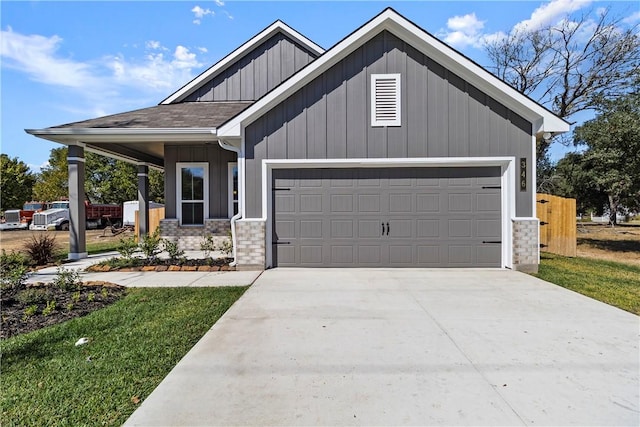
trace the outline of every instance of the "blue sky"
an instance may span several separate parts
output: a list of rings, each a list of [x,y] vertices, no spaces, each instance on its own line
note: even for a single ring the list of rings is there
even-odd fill
[[[517,25],[537,26],[556,22],[568,12],[579,14],[607,7],[626,17],[625,24],[631,25],[640,22],[640,9],[637,1],[598,2],[589,0],[515,1],[419,1],[405,2],[387,1],[327,2],[297,1],[131,1],[127,2],[97,1],[4,1],[0,2],[1,118],[1,152],[20,159],[36,171],[47,161],[50,149],[60,146],[25,134],[24,128],[41,128],[155,105],[207,68],[279,18],[324,48],[328,48],[389,6],[482,65],[488,65],[480,43],[483,38],[510,32]],[[553,157],[559,158],[567,148],[554,146]]]

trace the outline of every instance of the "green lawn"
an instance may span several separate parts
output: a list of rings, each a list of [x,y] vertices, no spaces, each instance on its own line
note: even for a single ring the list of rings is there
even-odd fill
[[[630,312],[640,315],[640,268],[626,264],[621,263],[583,258],[570,258],[544,253],[541,257],[539,271],[535,276],[545,280]]]
[[[246,287],[219,288],[179,288],[129,289],[126,297],[111,306],[80,318],[27,334],[17,336],[0,343],[2,366],[0,406],[3,426],[86,425],[121,425],[184,355],[243,293]],[[75,342],[82,337],[89,337],[91,341],[83,346],[75,347]]]

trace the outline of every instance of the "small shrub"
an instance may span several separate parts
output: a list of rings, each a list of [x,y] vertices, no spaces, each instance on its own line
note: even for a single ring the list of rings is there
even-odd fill
[[[36,304],[43,304],[51,298],[51,293],[47,289],[39,288],[29,288],[19,292],[16,296],[16,300],[21,303],[25,305]]]
[[[74,307],[74,304],[72,303],[67,303],[66,306],[66,310],[68,311],[72,311]]]
[[[45,307],[42,312],[43,316],[48,316],[54,312],[56,308],[56,301],[54,300],[50,300],[52,301],[47,302]]]
[[[142,240],[139,244],[140,249],[147,259],[151,261],[156,261],[157,255],[161,252],[160,245],[161,242],[159,228],[157,228],[153,233],[142,236]]]
[[[177,242],[167,239],[163,239],[162,242],[165,250],[168,254],[171,262],[174,263],[184,256],[184,250],[180,250]]]
[[[222,253],[228,256],[230,256],[233,252],[233,243],[231,238],[229,237],[221,242],[220,246],[218,248]]]
[[[101,295],[103,300],[106,300],[108,297],[108,291],[106,287],[103,287],[101,290]]]
[[[78,290],[81,284],[79,271],[69,269],[65,269],[62,267],[58,267],[56,275],[53,281],[53,285],[64,291],[74,291]]]
[[[3,249],[0,258],[0,289],[2,293],[2,299],[8,299],[13,298],[19,291],[25,287],[25,282],[28,275],[29,269],[27,265],[27,261],[23,255],[13,251],[9,254]]]
[[[53,261],[55,253],[57,250],[57,244],[55,240],[55,236],[45,233],[40,234],[33,234],[30,240],[27,240],[24,245],[25,251],[36,265],[45,265]]]
[[[95,299],[95,293],[93,292],[89,292],[87,295],[87,301],[89,302],[93,302]]]
[[[25,320],[30,317],[35,316],[33,315],[37,314],[38,308],[38,306],[34,304],[35,305],[31,305],[24,309],[23,314],[23,320]]]
[[[200,248],[204,253],[204,257],[209,259],[211,251],[215,251],[216,247],[213,238],[210,234],[208,234],[204,236],[200,244]]]
[[[78,303],[80,299],[81,293],[80,295],[80,291],[77,291],[73,293],[71,298],[74,303]]]
[[[124,259],[131,259],[134,254],[139,251],[139,249],[135,237],[131,237],[127,238],[120,238],[120,244],[117,249],[117,250]]]

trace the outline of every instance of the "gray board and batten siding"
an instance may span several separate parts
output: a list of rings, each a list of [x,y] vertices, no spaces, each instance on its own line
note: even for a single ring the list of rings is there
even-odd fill
[[[255,48],[187,97],[181,102],[198,101],[254,101],[260,98],[319,56],[282,33],[278,33]]]
[[[261,163],[263,159],[320,159],[514,156],[527,159],[529,183],[526,191],[516,191],[516,215],[530,217],[532,210],[532,127],[530,123],[500,103],[432,60],[388,31],[383,31],[365,43],[304,87],[248,126],[245,131],[246,149],[246,218],[260,218],[262,214],[261,187]],[[370,102],[370,75],[380,73],[401,73],[402,124],[398,127],[371,127],[369,114]]]
[[[205,162],[209,164],[209,218],[228,218],[228,163],[237,161],[236,153],[223,149],[216,144],[189,146],[181,146],[165,145],[165,164],[173,166],[165,168],[165,218],[177,218],[176,205],[176,171],[175,164],[179,162]]]

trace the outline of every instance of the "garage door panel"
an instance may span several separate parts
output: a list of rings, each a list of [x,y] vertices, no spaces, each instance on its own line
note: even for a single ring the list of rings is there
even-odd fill
[[[391,193],[389,196],[389,201],[388,212],[393,213],[406,213],[413,212],[415,209],[413,205],[413,195],[405,193],[406,194],[395,194]]]
[[[384,237],[392,238],[405,238],[410,239],[416,233],[413,229],[415,219],[391,219],[385,223],[387,229]]]
[[[440,229],[440,219],[418,219],[416,222],[416,226],[417,230],[416,235],[419,239],[430,238],[437,238],[441,236]]]
[[[296,209],[295,204],[295,196],[292,194],[275,194],[275,200],[274,204],[275,206],[276,212],[283,213],[295,213]]]
[[[427,267],[437,267],[442,265],[442,259],[441,255],[442,247],[437,245],[418,245],[416,248],[416,264],[421,265]]]
[[[354,238],[354,219],[337,219],[330,221],[331,225],[331,233],[330,238],[334,239],[339,238]]]
[[[501,233],[501,224],[499,220],[491,219],[477,219],[476,222],[476,233],[477,237],[488,239],[499,240]]]
[[[451,238],[460,238],[469,239],[473,237],[472,228],[472,219],[450,219],[447,221],[448,227],[448,236]]]
[[[357,209],[358,213],[380,213],[381,206],[379,194],[359,194],[358,197],[358,205]]]
[[[489,193],[480,193],[476,195],[476,212],[496,212],[500,210],[501,204],[501,196],[499,190],[496,190],[493,194]]]
[[[357,238],[372,238],[379,239],[382,235],[382,221],[379,219],[362,219],[357,221],[358,227]]]
[[[440,212],[440,194],[435,194],[423,193],[416,195],[416,211],[419,213],[436,213]]]
[[[300,197],[300,212],[307,213],[322,213],[322,194],[301,194]]]
[[[300,220],[300,232],[299,234],[301,238],[315,238],[322,239],[323,235],[323,224],[321,220]]]
[[[501,258],[501,211],[500,168],[443,168],[347,169],[320,169],[274,170],[272,185],[279,190],[273,192],[273,265],[328,266],[353,266],[499,267]],[[278,239],[291,245],[276,244]]]
[[[331,212],[345,212],[354,213],[354,198],[353,194],[332,194],[330,197],[330,208]]]
[[[378,245],[357,245],[358,255],[358,263],[362,265],[375,265],[379,266],[382,260],[381,253],[381,247]]]
[[[482,245],[478,245],[475,247],[476,253],[476,265],[486,267],[491,267],[495,265],[495,259],[501,257],[501,248],[499,244],[484,244]]]
[[[323,259],[322,255],[323,249],[322,245],[314,245],[300,244],[300,263],[308,265],[316,265],[321,266],[323,263]]]
[[[389,259],[391,264],[397,264],[399,265],[404,264],[411,265],[414,263],[413,259],[414,247],[411,245],[395,245],[391,244],[389,247]]]
[[[448,247],[448,264],[451,266],[468,266],[473,264],[473,248],[468,245],[460,245],[450,244]]]

